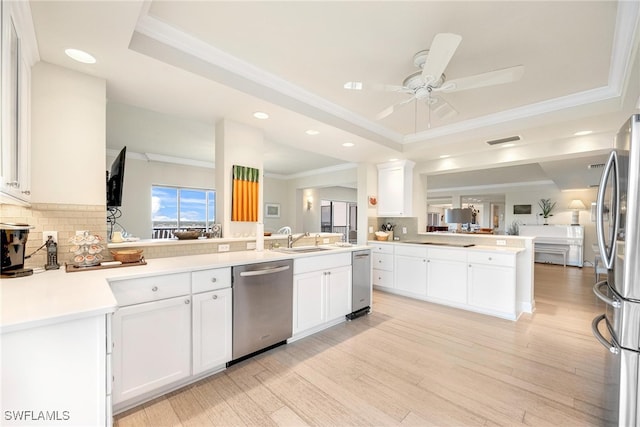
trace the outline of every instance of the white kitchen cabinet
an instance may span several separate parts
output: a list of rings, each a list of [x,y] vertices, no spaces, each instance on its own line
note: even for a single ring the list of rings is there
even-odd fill
[[[0,159],[0,202],[7,203],[28,204],[31,196],[30,188],[31,94],[31,68],[37,59],[37,51],[30,10],[27,2],[3,1],[1,5],[2,9],[2,50],[0,89],[1,98],[0,107],[1,116]]]
[[[0,334],[0,346],[2,350],[0,369],[2,374],[0,408],[3,426],[46,425],[85,426],[111,426],[111,410],[108,392],[111,375],[109,370],[107,336],[108,315],[97,315]],[[59,420],[21,421],[17,418],[20,412],[24,415],[28,411],[32,411],[36,417],[42,410]]]
[[[406,160],[401,161],[395,161],[377,165],[378,169],[378,217],[408,217],[412,216],[413,184],[413,168],[416,163]]]
[[[428,254],[427,295],[429,297],[444,302],[449,302],[457,304],[467,304],[467,275],[466,252],[453,249],[429,249]]]
[[[301,272],[294,274],[293,309],[293,333],[294,337],[308,334],[309,330],[314,332],[326,325],[330,325],[344,320],[346,315],[351,312],[351,276],[350,253],[349,257],[335,258],[336,263],[319,261],[321,265],[327,268],[314,271],[304,271],[311,266],[307,264],[309,259],[294,260],[294,271]]]
[[[516,305],[515,284],[516,280],[515,255],[487,253],[475,253],[469,256],[468,281],[469,305],[484,310],[489,310],[508,317],[516,317]]]
[[[294,305],[293,334],[315,327],[323,323],[325,317],[326,307],[324,284],[324,272],[316,272],[294,275],[294,293],[293,291]]]
[[[198,374],[223,365],[232,359],[232,288],[227,288],[193,295],[193,375]]]
[[[113,316],[113,328],[112,332],[114,345],[112,354],[114,379],[113,386],[113,403],[117,404],[142,395],[187,377],[191,375],[191,295],[187,295],[156,301],[132,305],[119,309]]]
[[[394,244],[378,244],[373,247],[372,252],[372,285],[379,288],[393,289],[395,281],[394,272]]]
[[[395,263],[394,267],[395,273],[395,289],[412,294],[421,296],[425,296],[427,292],[427,284],[428,280],[427,273],[427,249],[424,247],[418,247],[407,245],[398,245],[395,250]]]
[[[326,321],[331,321],[342,318],[351,312],[352,300],[352,292],[351,284],[352,286],[351,266],[342,266],[344,267],[335,268],[326,272],[325,278],[326,288]]]

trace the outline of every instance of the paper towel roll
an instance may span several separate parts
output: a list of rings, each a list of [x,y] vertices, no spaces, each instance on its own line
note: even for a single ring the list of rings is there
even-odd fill
[[[264,225],[261,223],[257,223],[256,230],[256,251],[263,251],[264,249]]]

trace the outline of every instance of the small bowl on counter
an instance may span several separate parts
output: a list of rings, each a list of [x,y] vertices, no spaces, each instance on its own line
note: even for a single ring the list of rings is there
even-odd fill
[[[114,260],[119,261],[123,263],[132,263],[139,262],[142,258],[143,250],[133,249],[129,249],[127,250],[123,250],[111,251],[111,255],[113,256]]]
[[[388,233],[381,231],[376,231],[375,234],[376,240],[381,241],[387,241],[389,237],[389,233]]]
[[[188,240],[197,239],[200,237],[201,233],[200,231],[175,231],[177,232],[173,232],[173,235],[180,240]]]

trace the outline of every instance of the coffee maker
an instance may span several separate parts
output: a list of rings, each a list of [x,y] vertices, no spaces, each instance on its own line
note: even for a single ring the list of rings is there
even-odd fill
[[[32,275],[33,269],[24,269],[24,262],[27,239],[30,229],[34,227],[27,224],[20,224],[0,223],[1,243],[1,266],[0,275],[3,277],[18,277]]]

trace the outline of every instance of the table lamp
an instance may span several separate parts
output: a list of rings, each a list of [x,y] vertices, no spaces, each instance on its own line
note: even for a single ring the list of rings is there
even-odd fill
[[[579,225],[579,211],[584,209],[585,211],[586,207],[582,201],[578,199],[575,199],[570,202],[568,209],[572,210],[572,224],[570,225]]]

